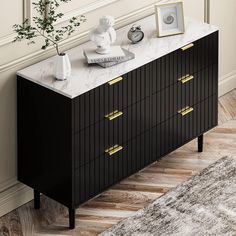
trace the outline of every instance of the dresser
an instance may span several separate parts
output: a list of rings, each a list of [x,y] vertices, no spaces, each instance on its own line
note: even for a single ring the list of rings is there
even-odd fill
[[[218,28],[186,18],[186,34],[162,38],[157,38],[155,30],[155,16],[150,16],[137,23],[143,26],[146,37],[140,44],[132,45],[126,38],[126,34],[131,25],[118,30],[118,44],[135,53],[136,59],[107,69],[86,65],[82,50],[93,46],[89,42],[67,51],[72,62],[72,76],[66,81],[55,81],[53,74],[53,57],[17,72],[18,156],[18,180],[34,189],[35,205],[36,210],[40,207],[40,192],[69,208],[69,228],[75,228],[75,210],[79,205],[92,198],[116,183],[138,171],[192,140],[198,137],[198,152],[203,151],[203,134],[217,125],[218,77]]]

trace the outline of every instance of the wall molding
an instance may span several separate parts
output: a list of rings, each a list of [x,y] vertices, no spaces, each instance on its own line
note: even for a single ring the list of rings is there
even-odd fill
[[[26,21],[25,20],[30,18],[31,14],[31,8],[29,2],[32,0],[22,0],[23,5],[22,22]],[[16,33],[12,33],[10,34],[0,38],[0,47],[1,47],[13,42],[14,38],[16,37]]]
[[[84,6],[83,7],[74,9],[64,14],[64,15],[61,20],[60,20],[56,23],[59,24],[69,20],[70,19],[75,16],[78,16],[83,15],[90,12],[106,6],[119,1],[121,0],[98,0],[94,2]]]
[[[219,97],[222,96],[227,93],[236,88],[236,70],[235,70],[230,73],[220,78],[219,85]]]
[[[120,0],[98,0],[94,2],[78,8],[76,8],[66,13],[64,13],[64,16],[60,19],[57,21],[56,25],[60,24],[72,18],[72,17],[82,15],[98,9],[104,7]],[[24,4],[24,19],[29,19],[31,24],[32,24],[32,20],[33,16],[32,17],[33,11],[32,4],[32,0],[23,0]]]
[[[57,24],[60,24],[66,21],[67,21],[74,16],[77,16],[82,15],[100,8],[104,7],[120,0],[98,0],[81,8],[77,8],[69,12],[65,13],[64,17],[62,19],[58,20]],[[29,19],[31,25],[32,23],[32,10],[33,12],[32,5],[32,0],[22,0],[23,2],[23,15],[22,22],[23,22],[27,19]],[[1,47],[8,44],[12,42],[16,36],[16,35],[17,34],[14,33],[10,34],[0,38],[0,47]]]
[[[23,21],[27,19],[31,19],[32,17],[31,12],[32,14],[32,7],[31,0],[23,0]]]
[[[0,38],[0,47],[1,47],[10,43],[13,42],[14,38],[17,36],[15,35],[17,34],[13,33],[11,34],[10,34]]]
[[[233,71],[225,75],[220,78],[219,79],[219,94],[218,92],[219,97],[220,97],[227,93],[236,88],[236,70]],[[204,21],[209,24],[210,24],[211,20],[210,8],[211,6],[211,0],[204,0]]]
[[[27,64],[27,65],[42,60],[55,54],[55,48],[51,47],[44,51],[39,50],[39,51],[29,54],[23,57],[10,62],[3,65],[0,65],[0,73],[2,73],[8,70],[15,68],[15,67],[20,68],[22,65]],[[151,4],[143,8],[121,17],[117,18],[116,21],[115,28],[119,28],[132,22],[133,22],[138,19],[141,18],[145,17],[154,13],[154,6],[156,3],[155,4]],[[90,29],[80,34],[76,35],[75,35],[67,39],[60,43],[60,47],[67,48],[78,45],[84,42],[88,41],[88,39],[89,33],[91,29]]]
[[[204,0],[204,22],[209,24],[210,22],[210,0]]]

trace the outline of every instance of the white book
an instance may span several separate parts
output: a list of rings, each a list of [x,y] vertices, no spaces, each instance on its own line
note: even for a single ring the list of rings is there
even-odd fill
[[[121,63],[131,60],[135,58],[135,54],[125,49],[121,49],[124,51],[125,55],[124,59],[119,60],[115,61],[104,62],[98,63],[97,64],[104,68],[107,68]]]
[[[123,50],[122,50],[120,46],[112,46],[111,49],[111,53],[107,54],[98,54],[94,49],[90,49],[84,50],[84,56],[86,57],[87,61],[89,64],[96,63],[115,61],[121,60],[125,58],[125,54]]]

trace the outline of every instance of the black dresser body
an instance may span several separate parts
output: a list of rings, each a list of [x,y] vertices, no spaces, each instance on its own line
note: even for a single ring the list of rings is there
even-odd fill
[[[127,177],[202,134],[217,125],[218,79],[218,31],[203,38],[117,78],[105,84],[75,98],[71,99],[19,76],[17,81],[18,101],[18,179],[25,184],[61,203],[71,209],[75,209],[82,203],[95,196],[114,184]]]

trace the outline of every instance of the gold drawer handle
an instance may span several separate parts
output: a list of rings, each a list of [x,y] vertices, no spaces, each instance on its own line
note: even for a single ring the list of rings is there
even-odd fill
[[[120,151],[124,148],[123,147],[118,145],[114,145],[114,146],[106,150],[105,149],[105,153],[109,154],[109,156],[111,156]]]
[[[189,44],[181,48],[182,50],[183,51],[184,51],[193,47],[195,45],[192,43]]]
[[[179,81],[183,84],[194,79],[194,76],[188,74],[178,79],[178,81]]]
[[[115,79],[108,82],[109,85],[113,85],[123,80],[123,77],[119,77]]]
[[[105,116],[105,118],[109,119],[110,121],[115,119],[123,115],[123,112],[117,110]]]
[[[187,106],[187,107],[184,108],[178,111],[178,113],[182,115],[183,116],[184,116],[190,113],[194,110],[192,107]]]

